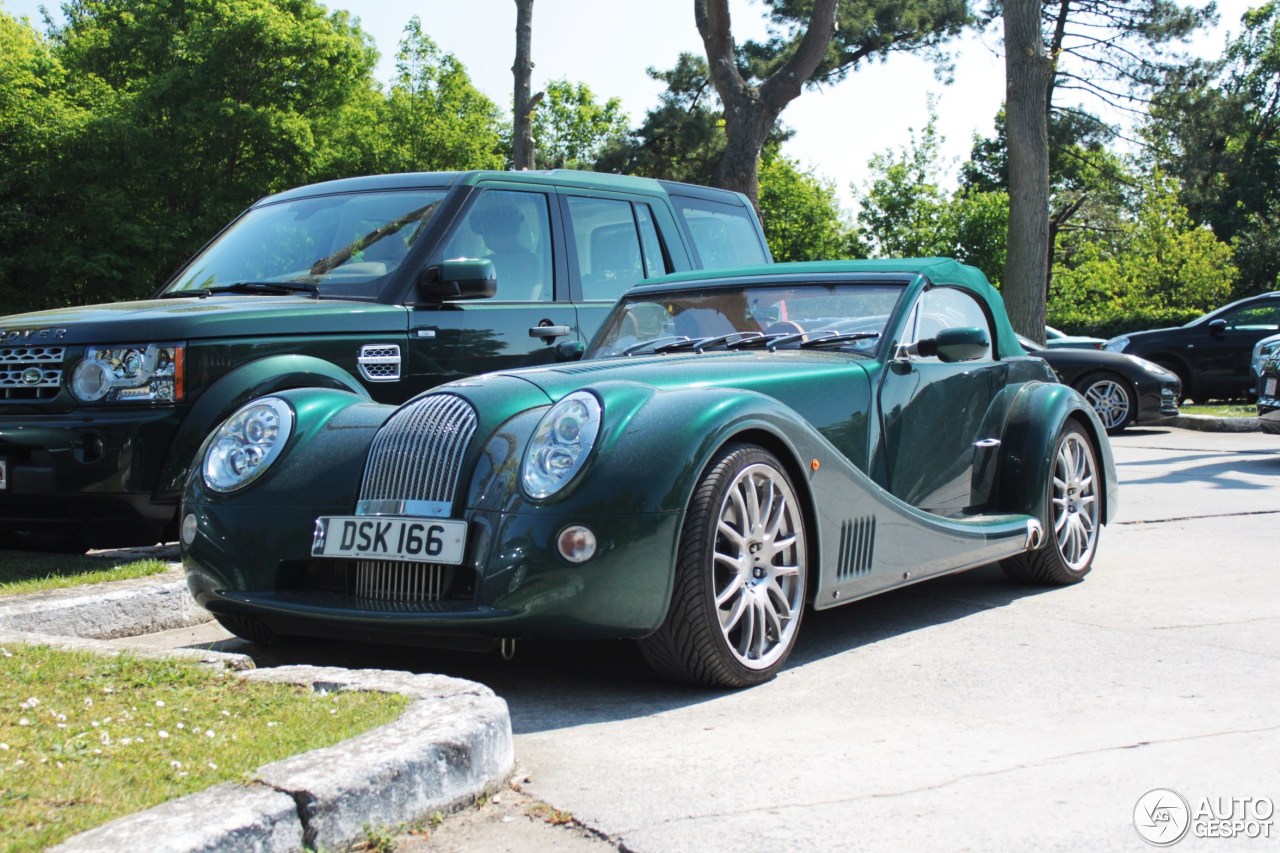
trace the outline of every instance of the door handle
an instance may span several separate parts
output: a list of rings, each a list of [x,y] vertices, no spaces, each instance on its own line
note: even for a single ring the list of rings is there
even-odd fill
[[[529,333],[530,337],[543,338],[552,338],[566,336],[571,333],[571,328],[566,325],[540,325],[529,329]]]

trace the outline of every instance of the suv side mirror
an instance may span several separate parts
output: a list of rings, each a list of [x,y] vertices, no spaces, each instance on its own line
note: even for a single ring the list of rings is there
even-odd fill
[[[496,294],[497,284],[496,270],[490,259],[462,259],[444,260],[439,266],[431,267],[424,271],[418,282],[419,295],[430,301],[461,300],[491,298]]]
[[[1226,319],[1218,318],[1209,322],[1208,329],[1211,334],[1219,337],[1223,335],[1227,327]]]

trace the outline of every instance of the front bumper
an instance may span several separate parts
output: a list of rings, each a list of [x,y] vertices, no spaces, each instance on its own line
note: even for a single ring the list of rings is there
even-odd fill
[[[0,530],[75,535],[93,545],[134,544],[145,540],[157,541],[174,516],[178,495],[154,496],[153,489],[181,417],[175,407],[121,411],[107,410],[41,417],[25,416],[0,419],[0,455],[5,467],[4,489],[0,489]]]
[[[569,517],[553,513],[470,511],[464,515],[470,526],[464,564],[442,571],[439,595],[411,598],[371,594],[354,585],[355,562],[310,557],[311,529],[297,526],[265,541],[250,542],[244,531],[262,531],[261,514],[224,505],[194,508],[199,532],[182,551],[190,589],[197,602],[213,613],[254,617],[278,633],[437,645],[457,645],[461,638],[620,638],[644,636],[657,628],[665,617],[671,594],[672,572],[683,512],[614,516]],[[583,524],[595,532],[600,549],[584,564],[570,565],[555,553],[555,536],[568,524]],[[424,564],[393,564],[392,571],[427,572],[436,570]]]

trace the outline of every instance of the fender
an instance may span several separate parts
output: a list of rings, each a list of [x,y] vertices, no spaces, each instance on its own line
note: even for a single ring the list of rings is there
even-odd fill
[[[997,504],[1005,511],[1023,513],[1041,519],[1047,518],[1048,464],[1057,435],[1069,418],[1078,420],[1092,441],[1098,455],[1098,473],[1105,481],[1099,491],[1102,501],[1101,516],[1103,523],[1112,521],[1118,502],[1118,488],[1111,448],[1103,426],[1093,410],[1078,392],[1068,386],[1052,383],[1028,383],[1019,393],[1011,405],[1002,441]]]
[[[239,366],[220,378],[201,395],[186,416],[168,452],[152,500],[162,500],[176,496],[181,490],[190,465],[207,435],[237,408],[252,399],[281,390],[302,387],[318,387],[349,391],[369,400],[369,394],[358,381],[344,370],[327,361],[312,356],[296,355],[277,355]]]

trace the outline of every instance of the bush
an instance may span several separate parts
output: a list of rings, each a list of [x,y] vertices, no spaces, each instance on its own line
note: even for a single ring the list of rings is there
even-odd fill
[[[1103,316],[1084,316],[1080,313],[1068,310],[1051,311],[1047,320],[1048,324],[1069,334],[1092,336],[1107,339],[1130,332],[1184,325],[1188,322],[1202,315],[1201,311],[1188,308],[1166,308],[1131,311]]]

